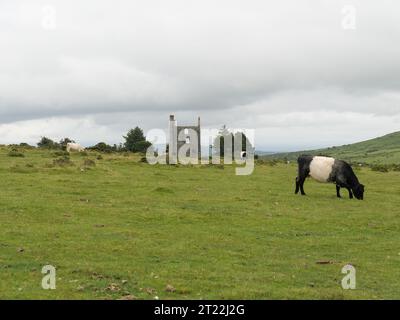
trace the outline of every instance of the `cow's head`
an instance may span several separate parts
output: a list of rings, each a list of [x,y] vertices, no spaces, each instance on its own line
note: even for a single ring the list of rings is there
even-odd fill
[[[360,184],[358,184],[353,190],[354,196],[359,200],[363,200],[364,196],[364,185]]]

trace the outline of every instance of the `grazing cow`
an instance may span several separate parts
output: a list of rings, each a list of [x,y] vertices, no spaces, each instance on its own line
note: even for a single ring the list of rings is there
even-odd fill
[[[300,190],[302,195],[305,195],[303,186],[306,178],[310,176],[317,181],[327,183],[331,182],[336,184],[337,197],[341,198],[340,189],[342,186],[348,190],[350,199],[353,199],[353,194],[358,200],[363,200],[364,190],[364,185],[360,184],[350,165],[344,161],[335,159],[330,157],[314,156],[303,155],[298,158],[298,175],[296,178],[296,189],[295,193],[297,194]]]
[[[76,143],[67,143],[66,147],[66,151],[69,152],[73,151],[82,152],[86,149],[84,148],[80,145]]]

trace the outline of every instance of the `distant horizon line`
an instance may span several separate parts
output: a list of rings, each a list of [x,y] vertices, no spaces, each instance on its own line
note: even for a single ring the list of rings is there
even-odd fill
[[[288,147],[287,149],[274,150],[272,149],[268,150],[268,148],[255,148],[255,154],[270,154],[289,153],[313,151],[320,149],[324,149],[328,148],[339,147],[347,145],[359,143],[387,136],[393,134],[400,133],[400,131],[395,131],[382,135],[376,137],[354,142],[342,144],[334,144],[327,146],[328,145],[310,146],[305,146],[297,148]],[[111,146],[123,144],[122,142],[116,143],[108,143],[104,141],[97,141],[99,142],[85,143],[79,143],[86,148],[92,147],[99,143],[103,142]],[[0,146],[9,146],[16,145],[27,144],[32,147],[37,147],[37,143],[22,142],[12,143],[1,143],[0,141]],[[206,149],[210,146],[202,144],[202,149]],[[159,144],[155,144],[155,146],[161,146],[165,145],[161,143]],[[52,140],[55,141],[58,139]]]

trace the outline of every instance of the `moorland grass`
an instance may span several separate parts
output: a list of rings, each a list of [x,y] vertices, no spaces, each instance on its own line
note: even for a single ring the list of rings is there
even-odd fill
[[[366,168],[358,169],[357,174],[366,187],[365,201],[336,199],[335,186],[306,181],[306,198],[294,195],[295,164],[257,165],[251,176],[235,176],[233,167],[195,166],[151,166],[142,162],[139,155],[101,154],[89,151],[86,155],[73,154],[70,158],[71,165],[56,165],[52,150],[24,150],[25,157],[8,157],[9,149],[3,146],[0,151],[0,299],[119,299],[124,297],[145,299],[240,299],[400,299],[400,172],[376,172]],[[341,289],[342,267],[349,262],[357,269],[357,290]],[[41,268],[49,263],[57,268],[57,290],[43,290]],[[166,290],[167,284],[176,290]]]

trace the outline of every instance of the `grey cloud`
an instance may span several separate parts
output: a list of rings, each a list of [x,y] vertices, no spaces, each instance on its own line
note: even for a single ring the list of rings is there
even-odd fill
[[[352,2],[357,10],[357,30],[345,30],[341,29],[342,9],[348,1],[309,0],[301,3],[295,0],[275,1],[191,1],[125,1],[95,0],[73,3],[57,0],[36,2],[7,0],[0,3],[0,49],[2,53],[0,61],[0,123],[68,117],[94,119],[92,125],[98,128],[100,122],[107,122],[119,134],[127,118],[140,123],[145,127],[162,124],[165,116],[171,113],[179,113],[185,121],[202,114],[213,126],[223,123],[252,125],[262,130],[266,125],[284,128],[290,126],[288,115],[298,112],[310,113],[310,119],[319,112],[337,113],[344,112],[380,118],[400,115],[400,42],[399,3],[392,0],[376,1],[366,0]],[[55,7],[57,15],[55,30],[47,30],[42,27],[43,9],[47,4]]]

